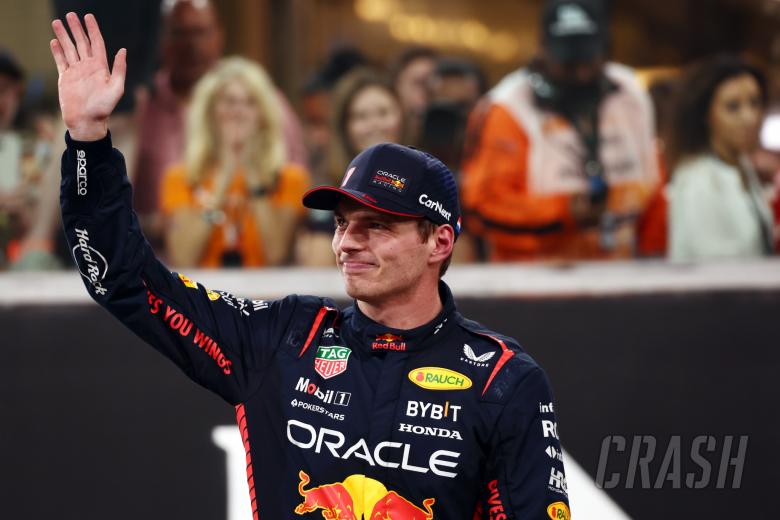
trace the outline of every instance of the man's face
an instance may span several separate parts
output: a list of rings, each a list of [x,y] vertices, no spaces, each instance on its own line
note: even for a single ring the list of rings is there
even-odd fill
[[[180,0],[166,18],[162,43],[164,64],[170,70],[172,85],[182,89],[190,89],[214,64],[220,58],[223,48],[223,36],[213,7],[209,4],[202,5]]]
[[[444,76],[435,76],[431,81],[432,101],[437,102],[457,104],[468,108],[469,109],[474,106],[479,99],[480,95],[480,86],[478,80],[474,77],[462,75],[446,75]]]
[[[389,297],[412,292],[426,271],[431,269],[430,258],[435,245],[434,238],[423,242],[416,219],[397,217],[377,211],[346,199],[341,201],[335,211],[336,229],[332,244],[338,267],[344,279],[346,292],[351,297],[377,306]]]
[[[543,52],[546,72],[548,77],[556,83],[573,87],[592,85],[601,75],[605,65],[605,58],[599,55],[587,60],[570,62],[568,63],[560,61],[547,52]]]

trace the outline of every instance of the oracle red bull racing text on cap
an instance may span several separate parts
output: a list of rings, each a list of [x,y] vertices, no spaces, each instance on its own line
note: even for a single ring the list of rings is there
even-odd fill
[[[454,228],[456,237],[460,234],[461,218],[456,182],[450,170],[439,160],[427,153],[406,146],[389,143],[382,143],[368,148],[356,156],[348,167],[339,187],[323,186],[312,189],[304,195],[303,204],[311,209],[333,210],[344,195],[376,210],[395,215],[416,218],[426,218],[437,224],[449,224]]]

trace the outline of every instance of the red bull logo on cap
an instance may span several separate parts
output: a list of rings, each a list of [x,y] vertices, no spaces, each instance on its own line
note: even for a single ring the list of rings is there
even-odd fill
[[[305,471],[299,471],[300,481],[298,487],[299,494],[303,497],[303,502],[294,508],[294,513],[301,515],[321,510],[322,517],[327,520],[433,520],[434,516],[432,508],[435,503],[435,498],[425,498],[419,507],[394,491],[388,491],[381,482],[361,474],[350,475],[341,482],[326,484],[306,489],[312,480]]]

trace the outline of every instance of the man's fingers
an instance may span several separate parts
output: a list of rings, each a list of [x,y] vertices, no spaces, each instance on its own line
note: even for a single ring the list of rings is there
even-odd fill
[[[78,17],[74,12],[70,12],[65,16],[76,44],[77,50],[81,59],[85,59],[91,55],[90,44],[84,32],[81,22]]]
[[[57,39],[52,39],[50,42],[50,46],[58,72],[61,76],[68,68],[68,64],[62,49]]]
[[[91,45],[91,54],[102,61],[107,64],[106,50],[104,41],[97,22],[93,14],[87,14],[84,19],[85,24]]]
[[[59,19],[52,21],[52,27],[60,46],[67,61],[68,65],[73,65],[79,61],[78,54],[75,47],[68,34],[63,23]]]
[[[122,48],[117,53],[114,59],[113,68],[111,74],[110,83],[111,89],[118,93],[118,98],[124,91],[124,87],[126,71],[126,49]]]

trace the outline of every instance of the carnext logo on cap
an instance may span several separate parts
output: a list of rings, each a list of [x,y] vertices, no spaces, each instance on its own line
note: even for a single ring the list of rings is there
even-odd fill
[[[429,198],[427,194],[424,193],[420,195],[418,200],[420,204],[437,212],[448,221],[450,220],[451,216],[451,212],[446,210],[442,204]]]

